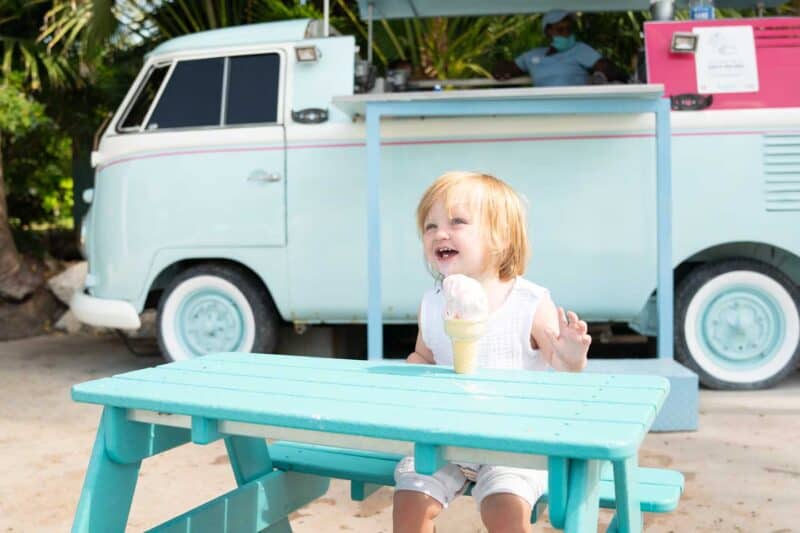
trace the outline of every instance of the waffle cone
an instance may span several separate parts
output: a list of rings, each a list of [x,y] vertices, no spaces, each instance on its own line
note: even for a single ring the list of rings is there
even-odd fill
[[[485,334],[486,324],[486,320],[445,319],[445,331],[450,337],[453,344],[453,353],[454,369],[456,373],[468,374],[475,371],[477,363],[478,341]]]

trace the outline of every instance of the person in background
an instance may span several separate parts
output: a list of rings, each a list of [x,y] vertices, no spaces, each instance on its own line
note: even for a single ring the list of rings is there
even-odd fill
[[[627,76],[611,62],[590,46],[576,39],[574,32],[575,20],[573,14],[563,10],[551,10],[543,15],[541,21],[542,29],[548,38],[549,46],[532,49],[520,55],[513,61],[503,61],[496,66],[493,74],[496,79],[501,80],[528,73],[531,77],[534,86],[545,87],[579,85],[594,83],[627,82]]]

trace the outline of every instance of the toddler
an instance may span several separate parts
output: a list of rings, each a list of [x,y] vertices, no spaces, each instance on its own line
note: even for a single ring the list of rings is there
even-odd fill
[[[580,371],[585,367],[590,340],[586,324],[574,313],[555,308],[547,289],[522,278],[529,255],[524,205],[520,198],[510,186],[495,177],[473,172],[449,172],[438,178],[424,194],[417,208],[417,224],[422,237],[425,258],[437,281],[435,288],[424,294],[419,312],[419,331],[414,352],[408,356],[408,363],[453,365],[451,341],[444,331],[443,313],[445,304],[440,281],[448,275],[461,274],[474,278],[482,285],[488,298],[489,314],[486,334],[479,340],[477,368],[491,368]],[[395,470],[396,489],[394,499],[393,520],[395,533],[434,531],[433,521],[448,504],[465,489],[469,481],[476,482],[472,493],[478,505],[483,522],[490,532],[530,531],[530,516],[532,507],[547,487],[547,472],[489,465],[447,465],[431,476],[415,473],[412,457],[405,457]]]

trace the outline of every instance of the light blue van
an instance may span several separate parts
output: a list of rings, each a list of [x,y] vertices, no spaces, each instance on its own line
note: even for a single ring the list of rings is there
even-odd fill
[[[81,230],[89,268],[85,289],[76,294],[70,307],[84,323],[134,330],[144,308],[157,308],[159,342],[166,359],[175,360],[228,350],[269,352],[275,347],[280,320],[299,325],[365,323],[367,302],[365,125],[362,118],[337,107],[331,100],[369,87],[353,36],[324,37],[320,21],[294,20],[216,30],[173,39],[153,49],[94,152],[95,187],[84,196],[92,205]],[[501,177],[528,198],[533,256],[527,277],[550,288],[558,304],[575,309],[590,321],[625,321],[644,334],[655,335],[655,174],[651,116],[593,116],[432,118],[387,119],[382,126],[382,242],[383,316],[386,323],[414,323],[421,295],[433,283],[424,265],[412,214],[423,191],[442,171],[475,168]],[[788,192],[777,205],[765,194],[770,146],[780,141],[787,180],[800,185],[800,108],[672,112],[673,251],[677,359],[697,371],[704,384],[727,389],[771,386],[795,368],[800,357],[800,191]]]

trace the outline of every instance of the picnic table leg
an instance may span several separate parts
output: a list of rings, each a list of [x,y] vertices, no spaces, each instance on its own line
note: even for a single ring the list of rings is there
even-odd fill
[[[567,506],[567,492],[569,480],[569,460],[562,457],[548,457],[548,495],[549,519],[552,526],[559,529],[564,528]]]
[[[231,436],[224,439],[237,485],[241,486],[272,471],[273,467],[269,454],[268,447],[264,439],[248,437]],[[287,516],[283,520],[268,527],[264,532],[273,533],[292,533],[291,527]]]
[[[611,525],[617,528],[608,530],[622,533],[640,533],[643,527],[640,503],[636,490],[638,486],[638,461],[636,455],[617,461],[613,461],[616,508],[616,514]]]
[[[569,483],[567,495],[567,504],[564,528],[565,533],[596,533],[599,513],[599,478],[601,462],[596,460],[569,460]]]
[[[225,438],[225,444],[236,481],[238,486],[243,485],[272,471],[273,467],[266,442],[263,438],[230,436]]]
[[[141,460],[124,463],[117,462],[111,459],[106,440],[110,414],[109,408],[106,408],[102,415],[72,528],[72,533],[125,531],[127,521],[141,463]]]

